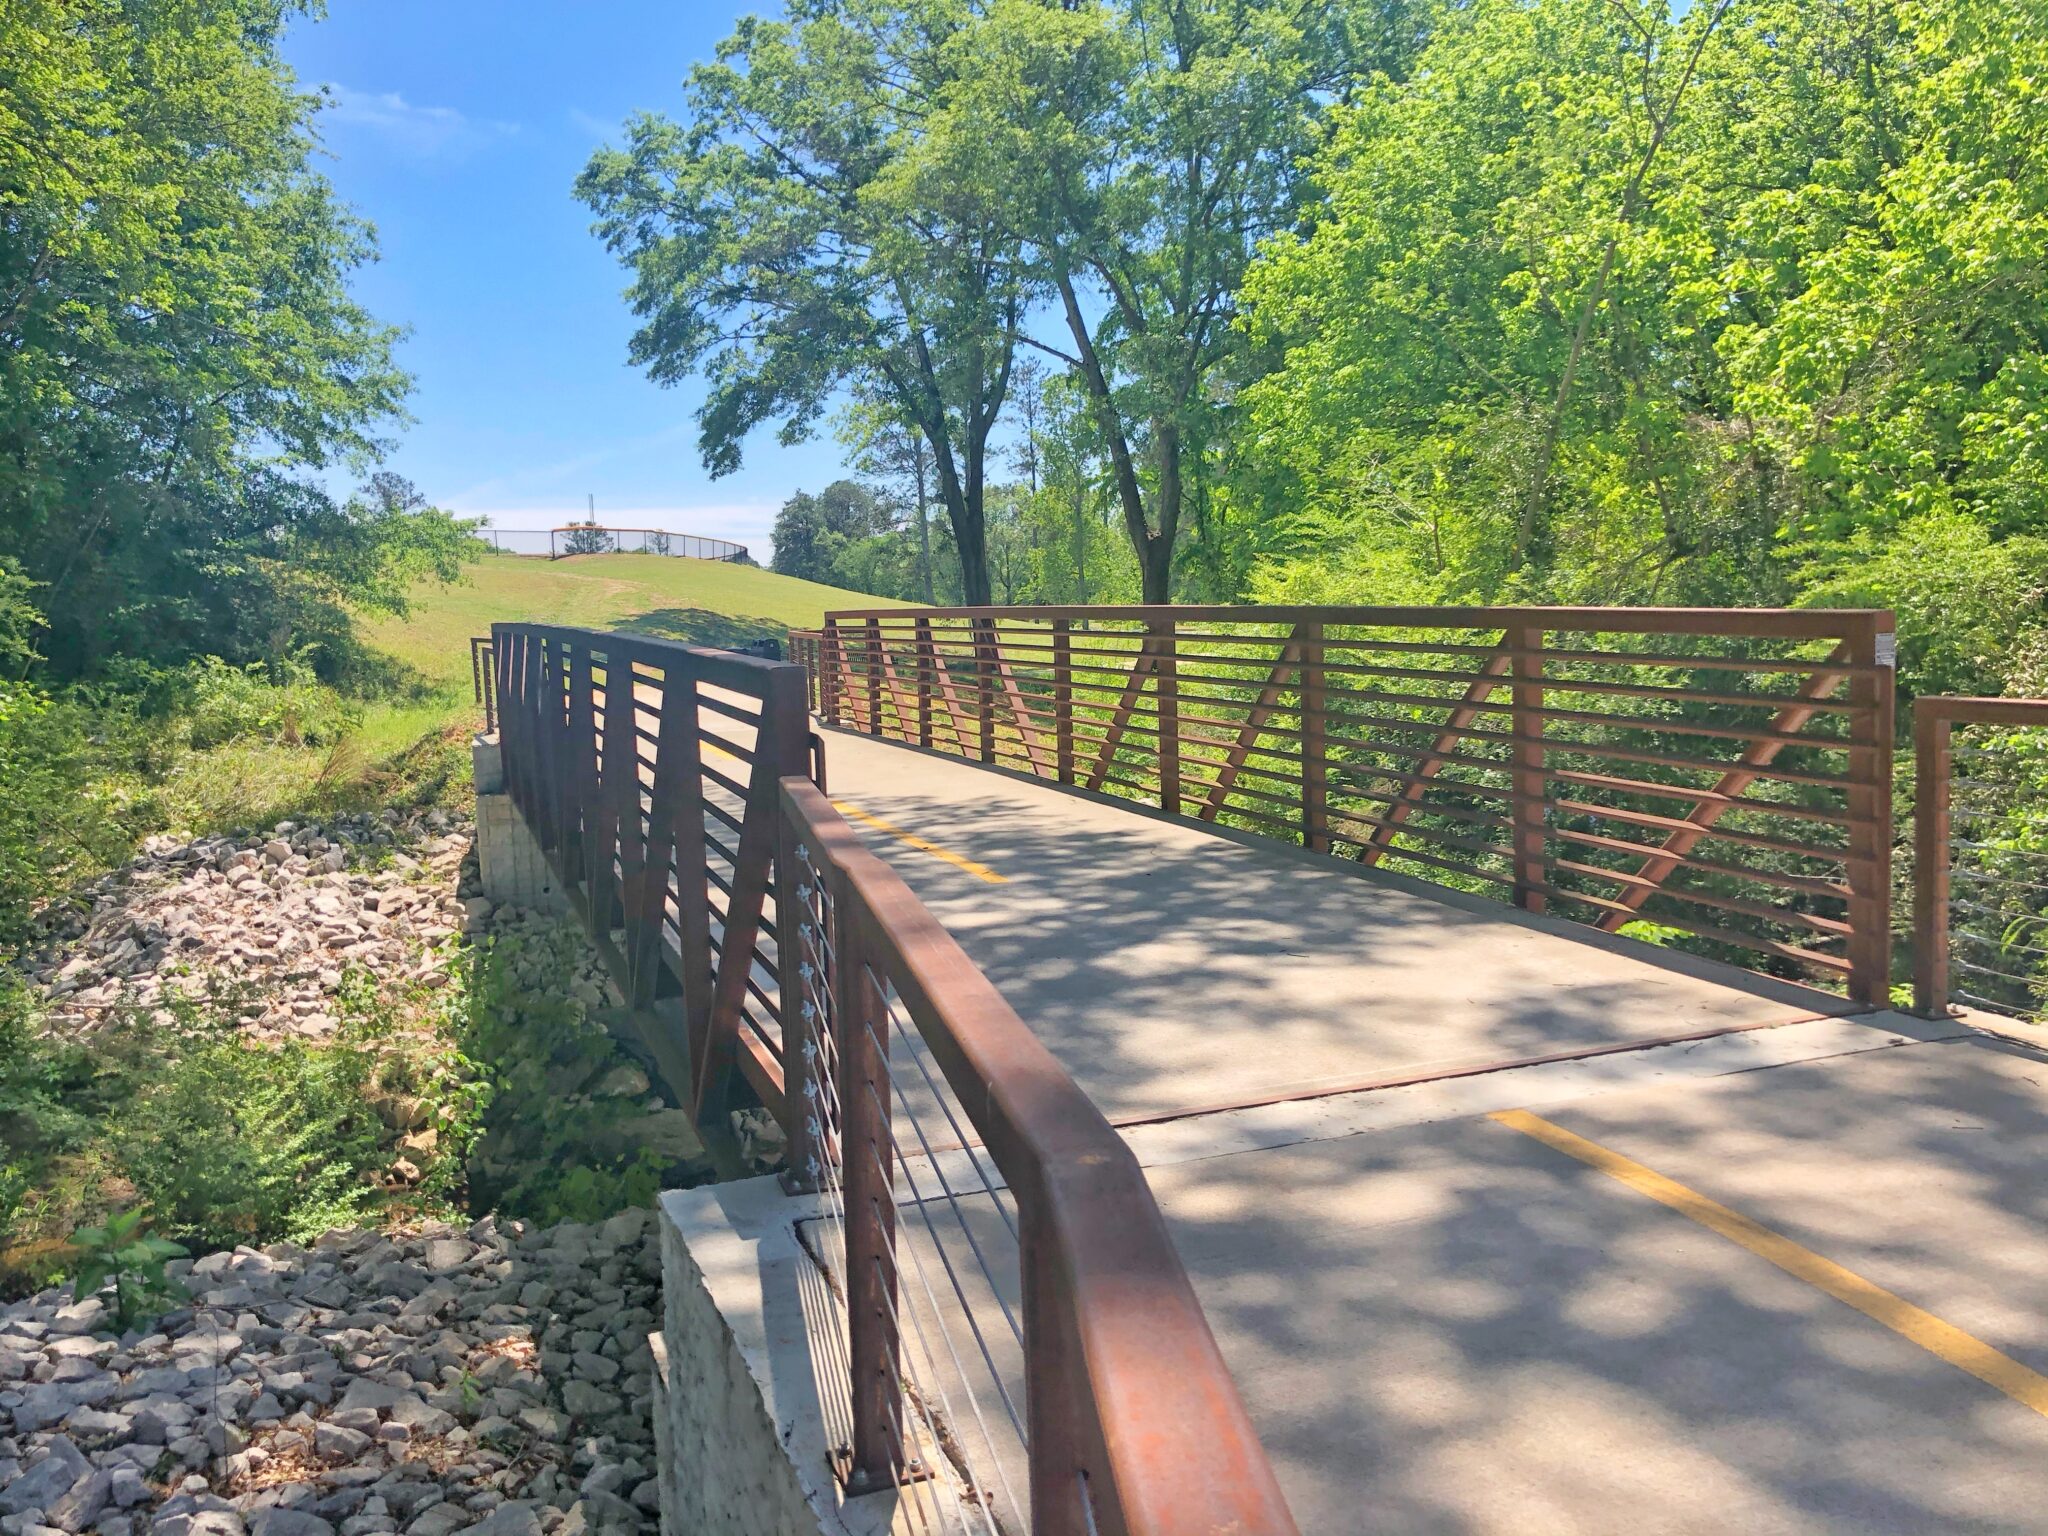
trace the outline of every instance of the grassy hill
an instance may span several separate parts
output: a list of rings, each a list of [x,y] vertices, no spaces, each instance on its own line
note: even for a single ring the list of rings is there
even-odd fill
[[[459,586],[420,588],[410,618],[367,623],[363,629],[369,641],[441,684],[468,683],[470,637],[488,633],[492,622],[524,621],[642,632],[704,645],[732,645],[819,624],[827,610],[898,605],[888,601],[747,566],[655,555],[607,554],[548,559],[492,553]]]

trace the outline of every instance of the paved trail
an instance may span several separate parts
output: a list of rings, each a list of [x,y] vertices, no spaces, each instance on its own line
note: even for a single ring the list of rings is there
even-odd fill
[[[1305,1532],[1892,1532],[2048,1530],[2048,1354],[2048,1052],[1962,1026],[1881,1014],[1842,1018],[1839,999],[1246,841],[836,730],[825,734],[831,791],[1124,1133],[1142,1160]]]

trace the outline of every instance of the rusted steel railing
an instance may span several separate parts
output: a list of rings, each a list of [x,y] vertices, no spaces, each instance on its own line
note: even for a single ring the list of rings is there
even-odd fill
[[[1784,974],[1818,978],[1871,1005],[1888,999],[1893,623],[1878,611],[1534,608],[1090,607],[864,610],[833,613],[807,650],[812,708],[829,722],[1286,841]]]
[[[822,674],[820,647],[823,638],[822,631],[791,629],[786,637],[788,659],[803,668],[806,676],[807,703],[812,713],[823,714],[823,702],[819,692],[819,685]]]
[[[2048,782],[2048,700],[1928,696],[1915,700],[1914,994],[1916,1011],[1927,1017],[1945,1016],[1956,1002],[2005,1014],[2038,1017],[2048,1000],[2048,828],[2041,820],[2042,785]]]
[[[780,778],[804,772],[810,755],[802,676],[794,666],[653,639],[531,624],[498,624],[492,634],[507,786],[632,1007],[673,1014],[686,1041],[693,1106],[702,1117],[720,1112],[736,1069],[777,1116],[787,1120],[771,889]]]
[[[474,701],[485,711],[485,733],[495,733],[497,727],[495,661],[492,640],[488,637],[471,637],[470,644]]]
[[[1289,1536],[1296,1529],[1141,1171],[1120,1138],[898,877],[861,844],[804,769],[813,749],[799,667],[636,637],[509,623],[492,628],[506,783],[630,1004],[674,1019],[688,1046],[692,1102],[702,1116],[722,1110],[735,1067],[788,1132],[788,1185],[823,1206],[813,1251],[832,1285],[806,1313],[820,1335],[818,1397],[848,1492],[894,1487],[919,1529],[1029,1530],[1043,1536]]]
[[[846,1297],[850,1382],[840,1471],[853,1491],[896,1484],[928,1528],[1053,1533],[1291,1533],[1293,1522],[1137,1163],[1123,1141],[892,870],[863,846],[815,786],[793,777],[783,781],[783,953],[797,957],[784,1017],[799,1021],[790,1096],[814,1107],[790,1141],[791,1168],[836,1213],[822,1239]],[[929,1466],[943,1456],[966,1491],[927,1487]]]

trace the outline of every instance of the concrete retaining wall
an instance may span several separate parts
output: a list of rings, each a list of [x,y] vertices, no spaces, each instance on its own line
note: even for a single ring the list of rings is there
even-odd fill
[[[831,1304],[813,1263],[796,1240],[796,1223],[821,1214],[815,1200],[785,1196],[772,1176],[663,1194],[661,1201],[667,1377],[657,1392],[657,1436],[665,1496],[663,1523],[667,1536],[876,1536],[914,1518],[891,1491],[843,1501],[830,1467],[807,1311]]]
[[[501,748],[496,736],[478,735],[472,743],[472,759],[477,798],[477,847],[483,895],[494,903],[557,911],[566,905],[539,845],[505,788]]]

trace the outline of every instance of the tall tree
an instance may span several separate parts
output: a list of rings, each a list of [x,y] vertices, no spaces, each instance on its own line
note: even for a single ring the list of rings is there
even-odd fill
[[[717,475],[736,468],[748,433],[776,421],[781,442],[801,440],[848,382],[880,394],[929,444],[937,495],[951,522],[968,602],[988,601],[984,522],[988,449],[1009,385],[1018,325],[1026,302],[1013,240],[983,217],[974,199],[917,181],[903,161],[933,102],[947,95],[972,53],[961,40],[975,18],[966,0],[793,0],[786,21],[743,20],[712,63],[691,71],[682,121],[644,114],[629,124],[627,148],[597,152],[577,183],[608,245],[634,273],[629,300],[642,321],[631,355],[664,384],[701,371],[711,386],[699,418],[704,462]]]
[[[41,644],[54,673],[85,674],[114,654],[170,660],[195,650],[259,653],[295,599],[276,583],[286,549],[311,556],[320,538],[397,525],[339,509],[304,473],[365,465],[379,451],[378,431],[395,418],[408,382],[391,360],[392,336],[349,298],[348,275],[375,254],[370,230],[344,213],[310,165],[318,98],[298,90],[278,51],[289,0],[22,0],[0,8],[0,343],[0,552],[36,581],[50,627]]]
[[[928,605],[936,603],[936,578],[931,539],[930,514],[934,469],[929,442],[914,428],[893,415],[885,400],[871,399],[857,402],[842,414],[839,436],[852,452],[855,470],[879,486],[882,495],[902,506],[914,535],[916,554],[916,596]]]
[[[1243,348],[1234,322],[1239,284],[1261,241],[1297,221],[1307,183],[1302,171],[1328,102],[1372,64],[1398,68],[1412,48],[1415,25],[1404,6],[1375,10],[1307,7],[1291,0],[993,0],[976,40],[970,72],[932,116],[923,150],[941,166],[929,180],[982,189],[986,219],[1014,229],[1051,297],[1065,336],[1033,340],[1074,372],[1096,414],[1127,536],[1140,562],[1145,602],[1166,602],[1172,596],[1175,550],[1196,479],[1207,475],[1226,431],[1229,363]]]
[[[830,584],[835,581],[835,563],[845,546],[887,532],[892,525],[887,509],[871,491],[856,481],[840,479],[815,495],[798,490],[783,504],[772,527],[773,556],[771,567],[777,573]]]
[[[1672,8],[1651,0],[1478,0],[1447,15],[1410,79],[1378,82],[1337,113],[1329,143],[1313,163],[1329,206],[1309,228],[1271,241],[1245,283],[1251,334],[1277,368],[1245,390],[1246,451],[1229,491],[1257,519],[1261,553],[1290,569],[1291,596],[1328,594],[1334,579],[1359,600],[1786,601],[1802,474],[1750,385],[1759,333],[1823,339],[1811,325],[1779,329],[1837,247],[1860,248],[1911,135],[1901,108],[1919,68],[1899,32],[1900,4],[1794,0]]]

